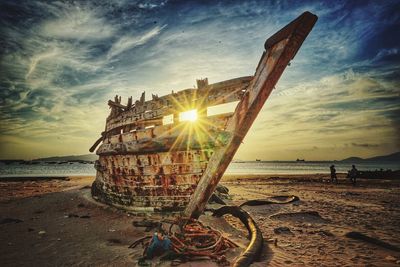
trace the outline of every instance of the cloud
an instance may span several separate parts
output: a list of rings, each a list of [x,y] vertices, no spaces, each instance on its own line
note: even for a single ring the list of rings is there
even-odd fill
[[[36,55],[32,58],[31,63],[29,67],[28,72],[25,77],[27,80],[31,74],[35,71],[37,64],[44,60],[49,59],[58,55],[57,51],[56,49],[52,49],[54,50],[50,51]]]
[[[356,147],[369,148],[373,148],[381,146],[378,144],[360,143],[362,144],[357,143],[352,143],[351,145]]]
[[[112,37],[116,29],[96,13],[91,10],[77,6],[67,7],[67,10],[55,19],[44,22],[41,30],[44,36],[61,39],[61,40],[66,39],[89,40],[100,40]]]
[[[57,2],[31,1],[23,3],[6,0],[0,15],[2,49],[0,53],[0,140],[18,140],[15,154],[11,144],[0,154],[2,158],[10,155],[22,157],[29,152],[22,150],[24,139],[38,157],[53,154],[84,153],[103,129],[108,110],[107,100],[116,94],[138,98],[143,90],[161,95],[193,86],[196,78],[208,77],[210,82],[217,82],[241,76],[252,75],[262,53],[265,39],[305,10],[319,14],[319,20],[290,66],[286,70],[253,126],[237,156],[244,159],[267,158],[262,154],[271,151],[271,159],[289,159],[295,151],[307,151],[304,156],[299,155],[293,158],[344,158],[357,151],[366,158],[368,153],[383,154],[399,147],[398,137],[399,71],[397,37],[392,33],[393,43],[381,42],[380,33],[396,28],[398,17],[386,15],[394,8],[396,2],[351,3],[347,1],[323,2],[306,1],[297,3],[291,1],[267,2],[255,1],[204,3],[188,1],[114,1],[101,3],[97,1],[75,2]],[[390,144],[366,149],[360,146],[342,145],[342,144]]]
[[[166,0],[162,1],[148,1],[142,2],[138,4],[138,7],[142,9],[150,9],[158,8],[162,7],[166,5],[168,1]]]
[[[392,48],[388,49],[384,48],[385,49],[380,49],[379,51],[373,59],[372,61],[378,61],[389,58],[392,56],[396,56],[399,55],[399,49],[397,48]]]
[[[395,81],[386,81],[384,75],[373,78],[367,74],[356,72],[352,70],[345,71],[316,80],[302,83],[293,88],[278,88],[272,95],[246,138],[243,150],[258,146],[258,157],[262,156],[262,151],[273,151],[275,158],[280,156],[284,157],[284,153],[275,151],[280,147],[300,153],[297,157],[305,157],[309,159],[340,159],[351,155],[370,156],[376,153],[385,154],[400,147],[397,135],[400,123],[396,119],[400,102],[397,91],[399,83]],[[328,147],[334,143],[337,147],[334,155]],[[318,153],[311,153],[309,147],[318,146]],[[355,144],[350,147],[343,146],[349,142]],[[369,144],[370,150],[365,150],[364,144]],[[241,158],[245,158],[243,151]],[[384,139],[385,145],[381,145]]]
[[[107,58],[109,59],[114,57],[128,50],[144,44],[155,37],[156,36],[160,34],[160,32],[168,25],[164,25],[161,27],[157,26],[142,35],[137,36],[125,35],[118,39],[111,47],[108,53]]]

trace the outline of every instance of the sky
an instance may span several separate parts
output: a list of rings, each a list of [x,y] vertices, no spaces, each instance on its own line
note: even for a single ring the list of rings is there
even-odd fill
[[[305,11],[310,11],[320,18],[291,64],[285,71],[243,142],[234,158],[245,160],[294,160],[299,157],[308,160],[326,160],[341,159],[351,156],[370,157],[400,151],[400,33],[400,1],[164,1],[125,1],[121,0],[95,1],[15,1],[1,0],[0,8],[0,159],[31,159],[40,157],[85,154],[104,129],[106,118],[109,112],[107,101],[118,93],[125,103],[130,95],[136,100],[144,90],[149,97],[153,93],[160,96],[195,86],[195,79],[207,77],[211,83],[253,74],[263,51],[264,42],[267,38]]]

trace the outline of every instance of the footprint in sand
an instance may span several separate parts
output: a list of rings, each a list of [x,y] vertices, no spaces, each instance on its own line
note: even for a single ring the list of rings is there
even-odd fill
[[[270,219],[286,221],[304,222],[313,223],[327,223],[330,221],[320,216],[318,212],[314,211],[302,211],[300,212],[279,213],[270,216]]]

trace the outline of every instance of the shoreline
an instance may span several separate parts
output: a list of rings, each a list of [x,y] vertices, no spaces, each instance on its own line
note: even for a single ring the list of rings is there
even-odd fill
[[[287,177],[301,177],[308,176],[312,177],[319,176],[317,177],[323,176],[327,178],[331,177],[328,171],[326,172],[320,172],[300,173],[302,172],[296,173],[282,173],[254,174],[232,173],[224,174],[222,179],[227,179],[246,178],[250,179],[261,178]],[[0,176],[0,183],[4,179],[12,179],[16,178],[27,179],[44,179],[42,180],[50,179],[48,180],[55,179],[66,180],[70,179],[86,177],[91,177],[95,178],[96,174],[74,174],[70,175],[70,174],[51,175],[51,174],[47,175],[41,174],[43,175],[4,175]],[[337,172],[338,177],[344,178],[348,174],[344,172]],[[378,180],[386,180],[382,178],[378,178]],[[360,178],[363,179],[374,179],[372,178]],[[400,170],[396,170],[395,172],[399,172]]]
[[[18,198],[23,198],[45,194],[65,191],[82,187],[90,187],[96,176],[28,176],[26,177],[10,177],[0,178],[0,201],[9,201]],[[313,174],[289,174],[257,175],[253,174],[247,175],[242,174],[236,175],[228,174],[223,176],[220,183],[228,185],[237,185],[249,183],[257,184],[280,185],[295,186],[296,184],[301,185],[305,185],[309,184],[310,186],[321,185],[325,186],[330,185],[334,187],[340,187],[343,189],[347,187],[354,188],[346,177],[346,173],[337,173],[338,180],[338,184],[330,184],[330,174]],[[393,186],[400,186],[400,179],[359,179],[356,188],[370,187],[383,188]]]

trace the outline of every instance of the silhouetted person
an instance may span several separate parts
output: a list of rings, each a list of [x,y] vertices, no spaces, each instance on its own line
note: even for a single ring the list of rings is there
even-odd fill
[[[338,183],[336,172],[335,166],[333,165],[330,166],[331,184],[332,183]]]
[[[354,186],[356,184],[356,180],[357,172],[358,172],[355,166],[356,165],[352,165],[352,169],[349,172],[349,176],[350,180]]]

